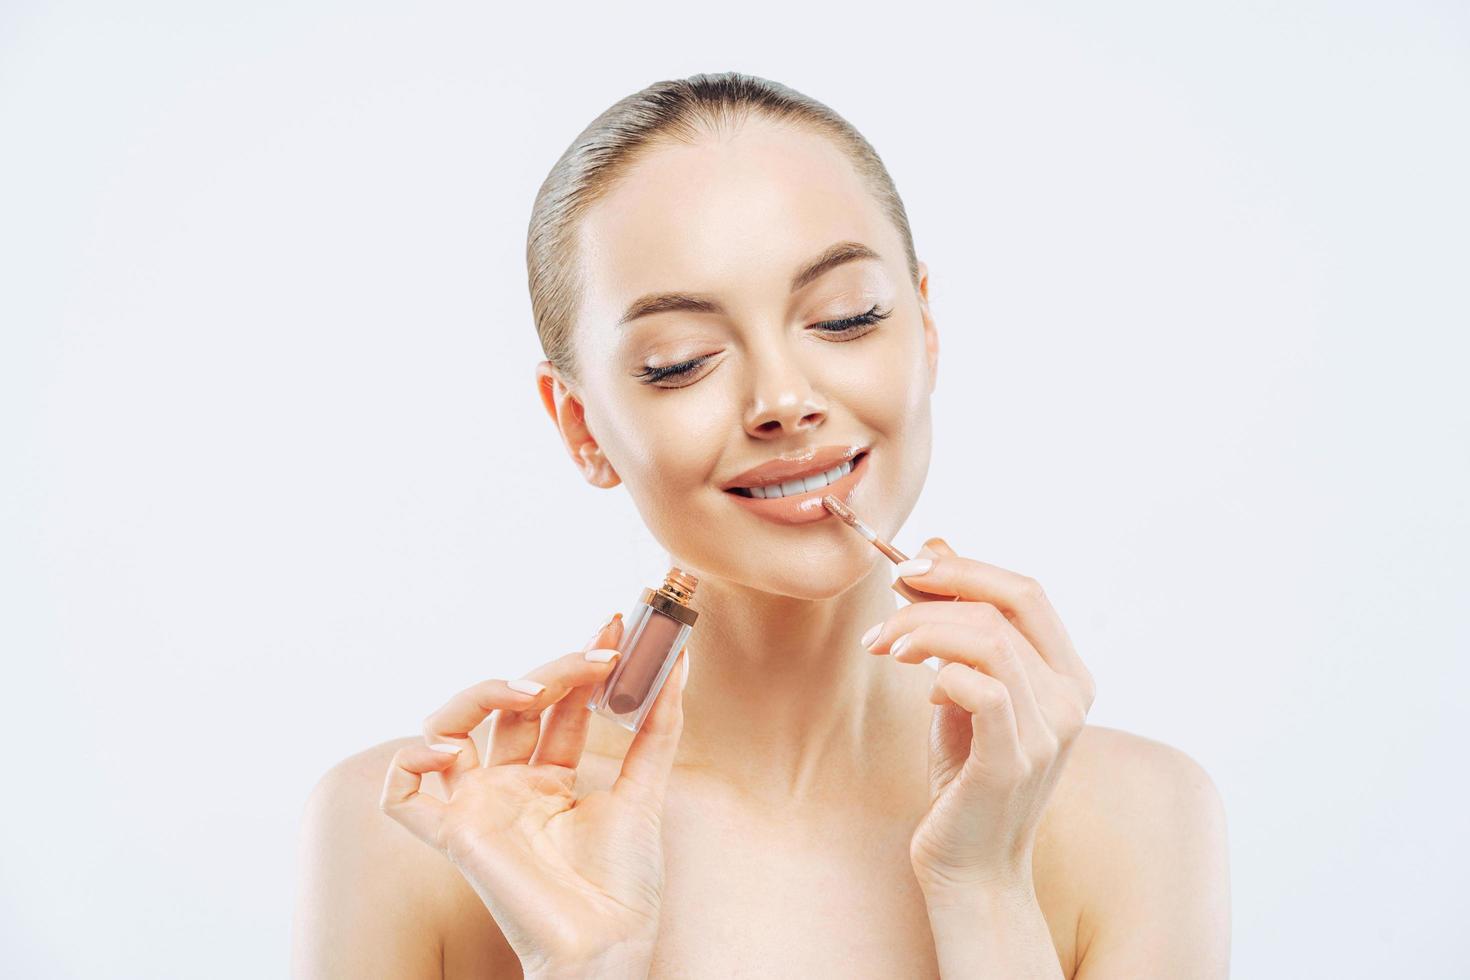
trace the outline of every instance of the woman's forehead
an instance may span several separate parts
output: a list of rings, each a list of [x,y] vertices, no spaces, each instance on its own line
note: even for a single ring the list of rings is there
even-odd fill
[[[794,274],[836,243],[849,242],[865,245],[887,262],[901,247],[897,234],[845,155],[828,139],[812,134],[767,127],[725,139],[658,146],[643,159],[585,214],[579,228],[579,258],[585,315],[595,322],[615,323],[637,297],[664,291],[786,296]]]

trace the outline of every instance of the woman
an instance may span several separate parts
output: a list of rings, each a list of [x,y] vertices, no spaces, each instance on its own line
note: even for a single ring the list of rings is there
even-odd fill
[[[885,538],[903,525],[926,479],[939,348],[925,265],[916,259],[903,206],[877,154],[839,115],[782,85],[734,73],[658,83],[615,104],[582,133],[554,167],[536,200],[527,251],[533,307],[547,359],[537,367],[538,392],[582,478],[601,488],[624,484],[672,563],[697,576],[698,628],[637,736],[586,711],[588,693],[613,669],[622,623],[606,622],[581,651],[551,658],[516,683],[489,679],[456,695],[427,719],[424,734],[387,743],[342,762],[324,777],[309,806],[294,954],[298,975],[316,977],[1220,977],[1228,972],[1229,898],[1223,809],[1210,779],[1186,754],[1149,739],[1084,724],[1094,684],[1038,583],[930,540],[920,554],[931,566],[903,581],[957,601],[897,604],[888,561],[837,519],[777,525],[741,506],[733,489],[752,467],[797,452],[862,445],[865,471],[848,501]]]

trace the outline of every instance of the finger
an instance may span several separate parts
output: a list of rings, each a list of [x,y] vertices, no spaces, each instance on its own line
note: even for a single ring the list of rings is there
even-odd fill
[[[943,539],[939,537],[931,537],[925,541],[918,554],[922,556],[933,556],[940,555],[953,556],[957,554],[953,548]]]
[[[971,753],[986,770],[997,771],[1008,768],[1023,758],[1015,717],[1008,690],[1002,682],[962,663],[948,663],[937,673],[929,700],[940,703],[946,698],[971,714],[972,746]]]
[[[428,844],[438,848],[438,833],[445,803],[432,796],[421,792],[422,774],[433,771],[441,772],[450,766],[462,752],[441,751],[426,745],[410,745],[399,749],[392,758],[380,798],[379,808]]]
[[[528,763],[541,734],[543,708],[533,707],[522,710],[499,709],[493,714],[488,738],[486,766],[494,766]]]
[[[527,705],[502,707],[496,711],[486,752],[488,765],[528,764],[541,736],[541,724],[545,709],[563,700],[574,689],[597,684],[608,676],[619,658],[615,657],[606,662],[588,661],[585,650],[568,654],[541,665],[527,674],[522,680],[541,689]]]
[[[915,588],[968,600],[989,602],[1002,610],[1031,642],[1042,658],[1055,670],[1076,677],[1086,676],[1087,672],[1058,614],[1036,580],[988,563],[957,555],[939,555],[933,558],[915,559],[931,562],[928,571],[906,575],[905,562],[899,566],[900,578]]]
[[[1051,728],[1064,740],[1080,730],[1095,699],[1096,687],[1091,673],[1079,659],[1079,669],[1076,673],[1048,672],[1032,669],[1034,662],[1045,662],[1036,649],[1022,633],[1018,648],[1022,650],[1037,701]],[[950,621],[950,610],[964,607],[970,603],[947,605],[926,603],[904,607],[884,622],[880,636],[873,643],[874,653],[887,651],[889,642],[906,631],[903,625],[920,614]],[[955,556],[955,551],[943,538],[931,537],[925,541],[915,557]],[[921,599],[929,594],[917,593]]]
[[[571,689],[566,696],[551,706],[546,712],[539,739],[529,760],[532,765],[558,765],[574,768],[579,764],[585,747],[591,714],[588,704],[597,685],[589,683]],[[612,622],[598,632],[588,644],[588,650],[595,648],[617,651],[625,629],[618,613]],[[609,663],[610,668],[615,667],[620,654],[615,653]]]
[[[878,631],[867,649],[874,655],[892,654],[899,641],[926,623],[958,624],[985,634],[1000,633],[1019,654],[1040,719],[1061,740],[1079,730],[1093,701],[1091,681],[1083,682],[1052,670],[1022,633],[992,604],[965,601],[951,604],[922,604],[899,609],[878,625]],[[938,648],[904,646],[893,658],[903,663],[916,663],[932,656],[937,664],[952,659],[978,666],[1004,681],[1005,677],[982,662],[964,656],[950,657]],[[1017,705],[1021,733],[1025,738],[1032,730],[1027,709],[1030,703],[1017,699],[1013,690],[1013,703]]]
[[[953,595],[941,595],[922,591],[907,584],[903,578],[898,578],[891,587],[911,603],[923,603],[935,601],[947,601],[952,602],[960,598]],[[941,554],[953,555],[954,551],[941,538],[929,538],[915,555],[914,558],[935,557]]]
[[[547,690],[528,693],[510,688],[507,680],[495,679],[479,683],[458,693],[425,721],[425,734],[441,740],[466,738],[494,709],[502,708],[525,709],[536,703],[549,703]],[[586,667],[587,662],[579,654],[561,658],[544,666],[563,665],[550,673],[553,679],[580,662]],[[587,650],[622,613],[615,613],[593,636],[583,650]],[[544,667],[529,675],[538,683],[531,685],[533,689],[553,681],[544,674]]]
[[[917,663],[932,655],[947,663],[959,663],[973,667],[1005,685],[1017,722],[1017,730],[1023,744],[1044,743],[1050,736],[1050,729],[1020,655],[1013,648],[1011,637],[1021,638],[1009,625],[979,631],[970,623],[930,622],[920,625],[897,640],[898,651],[892,656],[902,662]]]
[[[689,653],[687,644],[680,654],[680,663],[675,665],[629,747],[612,790],[616,794],[639,799],[656,809],[661,807],[683,725],[683,691],[687,682]]]
[[[520,714],[527,711],[539,714],[542,708],[564,695],[570,687],[582,682],[594,682],[608,671],[608,664],[587,662],[582,652],[561,658],[523,678],[512,681],[497,679],[482,681],[458,693],[425,720],[423,728],[426,743],[446,742],[462,746],[464,750],[453,766],[444,773],[445,788],[452,794],[462,774],[479,766],[480,759],[470,733],[491,714],[498,711]],[[511,687],[512,683],[527,688],[521,691]],[[554,666],[555,670],[548,672],[544,668]]]
[[[984,602],[961,601],[948,603],[919,603],[899,608],[878,625],[878,631],[869,642],[868,651],[875,655],[891,653],[895,642],[925,623],[945,623],[958,624],[982,633],[1004,631],[1020,658],[1020,663],[1035,688],[1053,671],[1024,635],[992,604]],[[917,658],[899,656],[901,662],[919,662]]]
[[[477,683],[457,693],[441,707],[427,717],[423,724],[423,732],[428,742],[468,743],[468,748],[473,749],[470,733],[496,709],[506,707],[521,710],[535,703],[536,696],[510,687],[510,682],[503,679],[493,679]]]
[[[463,775],[480,766],[480,754],[470,734],[486,717],[501,706],[522,706],[533,702],[532,696],[509,687],[507,680],[495,679],[478,683],[454,695],[446,704],[426,718],[422,727],[426,744],[452,744],[460,747],[460,754],[440,772],[446,794],[452,798]]]

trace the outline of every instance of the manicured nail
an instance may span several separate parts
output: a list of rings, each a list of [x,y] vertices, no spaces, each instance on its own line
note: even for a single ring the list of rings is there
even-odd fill
[[[462,746],[455,745],[450,743],[436,743],[429,746],[431,750],[452,755],[456,755],[462,751]]]
[[[884,624],[880,622],[869,629],[860,639],[861,645],[866,648],[871,648],[878,637]]]
[[[519,692],[534,696],[545,690],[545,685],[539,683],[528,679],[515,679],[507,682],[508,687]]]
[[[617,619],[621,616],[620,610],[610,616],[599,626],[591,637],[588,642],[591,643],[596,642],[604,631]]]
[[[610,662],[613,657],[617,655],[620,651],[608,648],[595,648],[587,651],[584,655],[585,659],[589,661],[605,663]]]
[[[897,657],[909,641],[911,634],[904,634],[895,641],[890,648],[890,655]]]
[[[925,558],[921,559],[910,559],[900,563],[896,567],[896,573],[899,578],[921,575],[929,571],[934,564],[933,559]]]

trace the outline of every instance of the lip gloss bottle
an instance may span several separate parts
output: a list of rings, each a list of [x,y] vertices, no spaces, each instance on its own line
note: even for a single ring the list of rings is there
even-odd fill
[[[594,691],[586,707],[636,733],[655,700],[693,628],[699,613],[688,605],[698,581],[694,576],[674,566],[658,589],[643,589],[631,615],[624,618],[624,631],[619,647],[621,654],[613,670]]]

